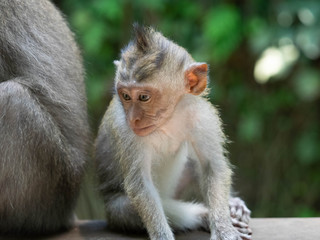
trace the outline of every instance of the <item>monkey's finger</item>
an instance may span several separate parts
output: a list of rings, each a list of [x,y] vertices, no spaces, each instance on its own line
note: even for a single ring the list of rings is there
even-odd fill
[[[252,240],[252,235],[244,234],[240,233],[240,238],[241,236],[242,240]]]
[[[248,209],[246,205],[243,205],[243,209],[246,214],[251,215],[251,211]]]
[[[236,206],[230,206],[230,211],[231,217],[236,217],[236,213],[237,211]]]
[[[243,234],[252,235],[252,230],[248,227],[249,228],[244,228],[236,227],[236,228],[238,232]]]
[[[243,222],[247,223],[248,224],[250,220],[250,214],[244,214],[241,220]]]
[[[238,220],[242,220],[240,219],[242,218],[244,214],[243,209],[242,207],[241,207],[237,209],[236,213],[236,217]]]
[[[251,212],[246,206],[242,206],[244,207],[243,212],[242,221],[243,219],[243,221],[248,223],[250,219],[251,213]]]
[[[233,226],[243,228],[248,228],[249,227],[248,224],[245,223],[237,220],[238,219],[231,219]]]
[[[252,232],[251,232],[246,233],[248,232],[244,231],[244,229],[237,229],[240,234],[240,237],[244,240],[251,240],[252,238]],[[241,232],[242,230],[243,232]]]

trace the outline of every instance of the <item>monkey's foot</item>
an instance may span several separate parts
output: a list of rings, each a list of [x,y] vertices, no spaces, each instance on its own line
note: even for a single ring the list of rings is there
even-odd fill
[[[241,233],[234,228],[231,224],[224,221],[225,222],[221,222],[219,221],[215,223],[216,227],[217,228],[211,229],[211,236],[210,240],[240,240],[245,239],[247,238],[243,238]]]
[[[230,198],[229,203],[231,218],[233,226],[236,228],[241,235],[241,238],[245,240],[251,240],[252,231],[248,225],[250,218],[251,211],[246,206],[244,201],[237,197],[233,198]]]
[[[240,234],[241,238],[244,240],[251,240],[252,238],[252,231],[249,226],[249,225],[243,222],[237,220],[237,219],[231,218],[233,226],[234,226],[237,230]]]

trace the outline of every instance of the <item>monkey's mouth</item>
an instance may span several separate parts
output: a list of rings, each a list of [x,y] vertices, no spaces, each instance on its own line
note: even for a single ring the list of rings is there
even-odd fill
[[[139,128],[133,128],[134,133],[139,136],[146,136],[153,132],[155,130],[156,126],[154,125],[150,125],[150,126]]]

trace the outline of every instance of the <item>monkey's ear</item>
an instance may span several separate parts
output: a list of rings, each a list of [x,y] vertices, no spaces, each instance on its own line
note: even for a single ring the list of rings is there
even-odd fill
[[[198,95],[200,94],[206,89],[207,85],[207,81],[208,65],[205,63],[194,63],[196,64],[191,64],[185,72],[186,91],[194,95]]]

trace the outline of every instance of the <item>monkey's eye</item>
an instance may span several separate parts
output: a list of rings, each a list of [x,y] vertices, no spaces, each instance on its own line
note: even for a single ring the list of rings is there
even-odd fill
[[[131,100],[131,98],[128,94],[124,93],[122,93],[122,96],[125,101],[127,101]]]
[[[149,100],[150,98],[150,96],[148,95],[142,94],[144,95],[139,95],[139,100],[145,102]]]

